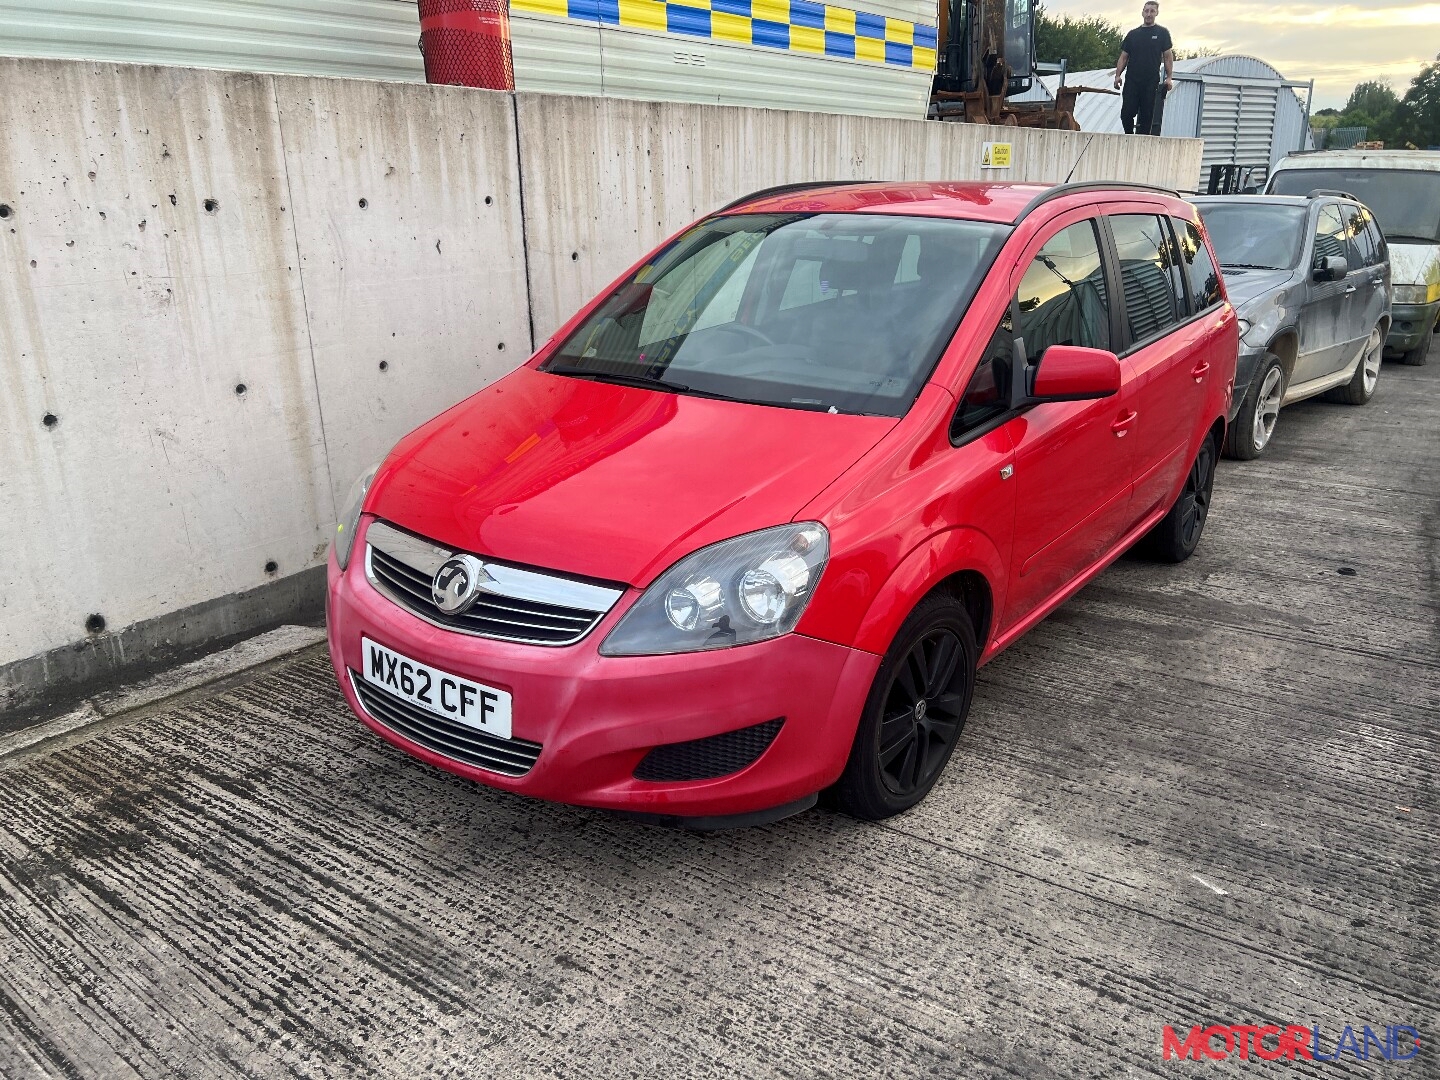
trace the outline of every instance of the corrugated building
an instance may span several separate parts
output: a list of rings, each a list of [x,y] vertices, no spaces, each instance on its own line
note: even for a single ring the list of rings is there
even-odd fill
[[[1309,102],[1314,83],[1289,80],[1268,63],[1253,57],[1234,55],[1179,60],[1175,68],[1176,87],[1167,99],[1161,135],[1204,139],[1205,150],[1196,190],[1205,191],[1213,164],[1258,166],[1253,182],[1262,183],[1275,163],[1292,151],[1310,148]],[[1082,130],[1121,133],[1120,95],[1088,93],[1079,97],[1074,116]],[[1110,90],[1113,85],[1113,69],[1066,73],[1065,85]],[[1052,100],[1060,83],[1060,76],[1044,76],[1022,100]]]
[[[808,0],[522,0],[510,0],[517,88],[541,91],[923,118],[936,62],[936,9],[933,0],[864,0],[865,10]]]
[[[364,77],[389,80],[424,81],[416,0],[0,0],[0,55],[98,60],[299,74]]]
[[[923,118],[936,62],[937,33],[935,0],[860,0],[864,8],[806,0],[511,0],[510,23],[518,90]],[[424,78],[416,0],[0,0],[0,55],[104,60],[414,81]]]

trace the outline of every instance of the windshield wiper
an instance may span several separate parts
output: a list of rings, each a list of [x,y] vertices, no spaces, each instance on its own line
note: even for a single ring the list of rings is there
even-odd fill
[[[1440,241],[1433,237],[1426,237],[1404,234],[1385,234],[1385,238],[1388,242],[1395,243],[1409,243],[1432,244],[1440,243]]]
[[[608,372],[598,372],[585,368],[573,366],[551,366],[539,369],[552,374],[575,377],[594,381],[670,392],[712,399],[744,403],[767,404],[766,402],[751,402],[722,393],[695,388],[680,382],[648,377]]]
[[[1258,264],[1241,263],[1237,262],[1229,263],[1222,262],[1222,268],[1237,269],[1276,270],[1282,270],[1283,268],[1266,265]]]
[[[684,384],[655,378],[608,372],[600,372],[576,366],[550,366],[542,369],[552,374],[577,377],[597,381],[637,387],[659,389],[682,393],[706,393],[702,391],[696,391]]]

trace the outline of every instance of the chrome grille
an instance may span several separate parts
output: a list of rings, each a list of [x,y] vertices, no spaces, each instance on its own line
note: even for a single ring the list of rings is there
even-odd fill
[[[367,528],[366,575],[373,586],[390,600],[432,624],[463,633],[502,640],[549,646],[571,645],[585,637],[623,594],[623,589],[484,560],[489,579],[484,592],[471,608],[458,616],[442,612],[431,599],[432,582],[439,567],[455,552],[376,520]]]
[[[502,739],[429,712],[367,682],[351,668],[350,678],[357,697],[367,714],[378,723],[411,741],[447,758],[478,768],[510,776],[522,776],[530,770],[541,752],[542,744],[516,738]]]

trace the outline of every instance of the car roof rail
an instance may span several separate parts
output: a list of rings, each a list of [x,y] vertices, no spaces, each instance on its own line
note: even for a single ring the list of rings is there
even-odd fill
[[[1125,190],[1165,195],[1176,198],[1182,197],[1177,190],[1135,182],[1111,181],[1089,181],[1059,184],[1039,194],[1026,205],[1014,219],[1012,224],[1017,225],[1038,208],[1048,202],[1068,195],[1090,191]]]
[[[1352,193],[1336,189],[1317,188],[1312,190],[1307,194],[1306,198],[1329,197],[1338,197],[1347,199],[1356,202],[1362,202],[1359,198]]]
[[[802,191],[830,187],[880,183],[884,181],[868,180],[824,180],[784,184],[760,189],[732,201],[719,208],[715,213],[722,213],[751,201]]]

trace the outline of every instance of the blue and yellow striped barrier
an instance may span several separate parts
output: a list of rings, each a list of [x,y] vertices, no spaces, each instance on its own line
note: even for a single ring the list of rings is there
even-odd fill
[[[810,0],[685,0],[679,3],[662,0],[511,0],[512,11],[732,43],[754,45],[797,53],[870,62],[928,71],[936,69],[937,27],[894,19]]]

